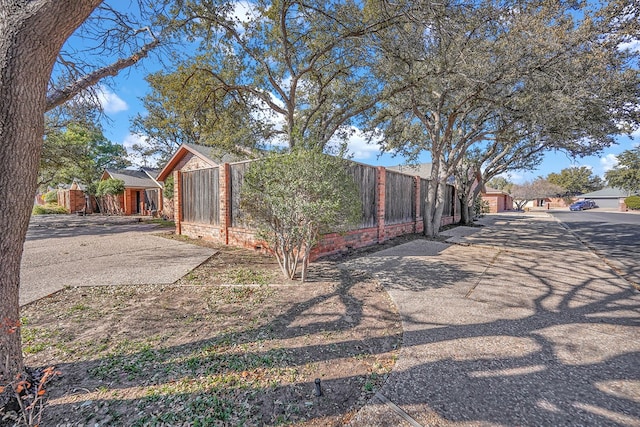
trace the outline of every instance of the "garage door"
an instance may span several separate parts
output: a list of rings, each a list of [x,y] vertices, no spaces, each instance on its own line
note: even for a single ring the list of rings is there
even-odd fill
[[[619,207],[619,203],[618,198],[593,198],[593,199],[600,208],[614,209],[618,209]]]

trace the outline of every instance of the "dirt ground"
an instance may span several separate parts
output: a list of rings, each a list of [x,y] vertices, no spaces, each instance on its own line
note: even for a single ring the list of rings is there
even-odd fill
[[[23,340],[26,364],[32,368],[54,366],[62,373],[47,388],[48,404],[43,413],[42,426],[149,425],[293,425],[316,426],[343,425],[369,399],[384,382],[396,359],[403,338],[398,312],[383,288],[368,273],[342,270],[335,266],[340,257],[311,264],[308,283],[283,280],[274,259],[245,250],[196,241],[219,250],[213,257],[172,285],[150,285],[69,288],[23,308]],[[322,396],[314,396],[316,378],[321,380]],[[166,236],[182,240],[182,236]]]

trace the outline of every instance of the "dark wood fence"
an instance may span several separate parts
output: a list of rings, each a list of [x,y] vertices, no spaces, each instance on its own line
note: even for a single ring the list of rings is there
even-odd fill
[[[375,227],[377,224],[377,202],[376,179],[377,171],[375,167],[365,165],[357,163],[350,163],[347,171],[353,178],[359,192],[362,205],[362,220],[360,225],[355,229]]]
[[[243,163],[230,164],[231,186],[230,193],[231,203],[230,207],[231,213],[231,227],[248,228],[249,224],[245,215],[240,208],[241,194],[241,188],[244,181],[244,175],[246,171],[250,166],[252,162],[243,162]]]
[[[216,225],[219,225],[220,220],[219,207],[219,168],[212,168],[192,171],[187,171],[182,173],[182,197],[183,221],[187,222]]]
[[[416,209],[415,202],[414,177],[387,170],[386,175],[385,200],[385,224],[396,224],[414,221]]]

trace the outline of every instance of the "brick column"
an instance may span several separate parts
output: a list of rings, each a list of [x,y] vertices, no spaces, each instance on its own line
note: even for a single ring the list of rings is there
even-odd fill
[[[377,189],[377,205],[376,209],[377,217],[377,242],[380,243],[385,241],[385,212],[386,190],[386,169],[383,167],[377,167],[377,181],[376,185]]]
[[[421,197],[420,193],[421,177],[416,175],[414,178],[414,186],[415,208],[415,214],[413,228],[413,232],[417,234],[418,228],[418,222],[421,221]]]
[[[225,163],[219,167],[219,181],[220,189],[219,187],[220,217],[220,226],[224,243],[228,245],[229,243],[229,229],[231,225],[231,172],[229,163]]]
[[[176,234],[179,235],[181,234],[181,223],[183,218],[182,201],[182,191],[181,172],[177,170],[173,170],[174,186],[173,200],[174,206],[174,218],[176,229]]]

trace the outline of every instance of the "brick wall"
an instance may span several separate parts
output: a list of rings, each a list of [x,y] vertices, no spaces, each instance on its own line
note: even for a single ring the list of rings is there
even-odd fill
[[[420,177],[414,177],[412,189],[416,204],[415,215],[411,221],[395,224],[385,224],[385,198],[386,168],[378,167],[376,171],[376,216],[376,226],[354,230],[343,233],[331,233],[323,236],[321,240],[312,251],[311,258],[313,260],[325,255],[333,254],[353,249],[374,245],[399,236],[415,233],[422,233],[424,229],[423,218],[420,211]],[[269,252],[266,243],[256,238],[254,230],[236,227],[232,227],[230,207],[231,203],[231,187],[230,165],[226,163],[220,166],[220,225],[200,224],[185,222],[182,215],[182,191],[181,174],[183,170],[174,170],[174,195],[173,202],[176,233],[229,245],[243,247],[264,252]],[[442,217],[441,225],[448,225],[460,220],[459,212],[455,212],[453,216]],[[194,165],[185,160],[182,167],[189,167]]]

